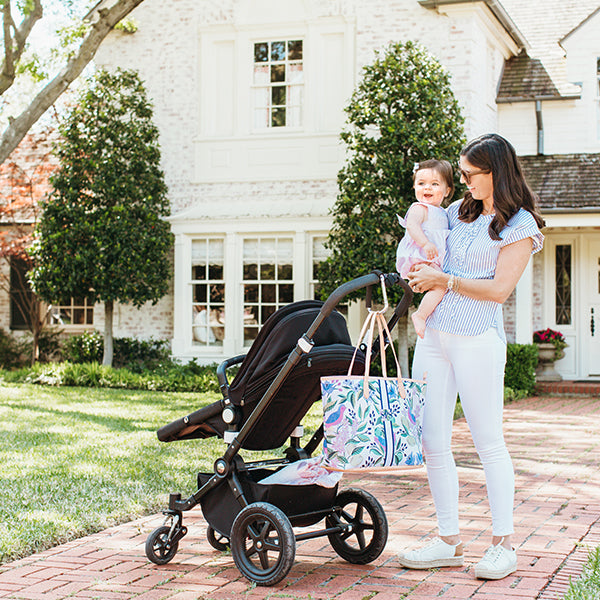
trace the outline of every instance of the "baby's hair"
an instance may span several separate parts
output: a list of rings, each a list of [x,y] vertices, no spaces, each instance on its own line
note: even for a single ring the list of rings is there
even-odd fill
[[[415,182],[417,173],[421,170],[426,169],[431,169],[437,171],[444,180],[450,191],[447,197],[449,199],[453,197],[455,189],[453,177],[453,172],[452,165],[446,160],[429,159],[414,164],[413,173],[413,185]]]

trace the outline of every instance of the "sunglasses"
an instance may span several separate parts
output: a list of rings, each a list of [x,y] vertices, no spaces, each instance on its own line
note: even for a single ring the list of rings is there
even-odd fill
[[[484,174],[488,174],[491,172],[488,170],[481,170],[481,169],[468,172],[459,167],[459,171],[461,176],[467,184],[471,184],[471,177],[475,175]]]

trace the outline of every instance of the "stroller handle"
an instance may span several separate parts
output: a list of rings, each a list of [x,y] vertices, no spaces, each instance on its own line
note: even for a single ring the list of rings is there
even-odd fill
[[[406,280],[396,273],[391,273],[385,274],[377,269],[372,272],[341,285],[332,292],[325,302],[320,312],[321,319],[316,319],[306,334],[307,338],[311,339],[316,330],[324,319],[330,314],[343,298],[350,294],[363,288],[367,288],[367,298],[369,304],[371,293],[371,287],[380,284],[382,277],[386,287],[391,287],[395,285],[400,285],[403,289],[404,293],[402,298],[394,310],[393,314],[388,325],[391,330],[400,318],[407,312],[413,297],[413,292]]]

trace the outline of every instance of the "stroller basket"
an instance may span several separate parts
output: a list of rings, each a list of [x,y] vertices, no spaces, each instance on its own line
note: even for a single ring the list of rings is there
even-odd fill
[[[156,564],[165,564],[175,557],[179,542],[187,532],[182,513],[199,505],[208,524],[207,539],[218,551],[230,548],[234,562],[244,577],[260,585],[273,585],[285,577],[293,565],[296,542],[326,535],[337,554],[351,563],[366,564],[379,556],[387,542],[387,521],[381,504],[368,492],[358,489],[338,490],[338,486],[265,484],[260,482],[288,464],[311,456],[323,439],[322,425],[303,447],[300,442],[303,434],[301,422],[310,408],[320,397],[320,377],[347,372],[355,350],[357,355],[353,374],[364,372],[364,354],[352,346],[344,318],[334,309],[349,293],[366,288],[369,307],[372,286],[401,286],[404,293],[388,324],[391,330],[408,309],[413,296],[408,284],[396,274],[373,273],[339,286],[325,302],[311,300],[293,303],[276,311],[263,326],[247,355],[225,360],[216,371],[223,398],[161,428],[158,432],[159,439],[166,442],[220,436],[227,444],[223,455],[214,462],[214,473],[198,473],[198,490],[185,500],[178,494],[171,494],[164,524],[152,532],[146,541],[146,556]],[[282,447],[289,437],[290,444],[281,457],[246,463],[239,454],[240,450],[270,450]],[[310,527],[325,519],[325,528],[295,534],[293,527]],[[227,368],[240,364],[239,370],[230,385],[227,378]]]
[[[314,484],[299,486],[295,485],[263,484],[259,483],[275,471],[267,469],[256,469],[239,474],[239,479],[246,499],[250,502],[267,502],[282,510],[288,518],[293,526],[304,527],[315,524],[323,518],[323,511],[327,511],[332,506],[337,493],[337,486],[329,488]],[[214,530],[224,536],[229,538],[235,517],[239,511],[239,503],[227,482],[223,483],[212,490],[202,499],[201,506],[204,517]],[[198,473],[198,487],[200,488],[210,480],[212,474]]]

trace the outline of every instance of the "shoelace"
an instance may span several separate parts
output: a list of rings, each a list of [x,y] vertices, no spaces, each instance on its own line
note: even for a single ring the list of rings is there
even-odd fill
[[[502,555],[503,548],[500,544],[496,546],[492,546],[487,550],[483,560],[487,560],[493,565],[498,561]]]

